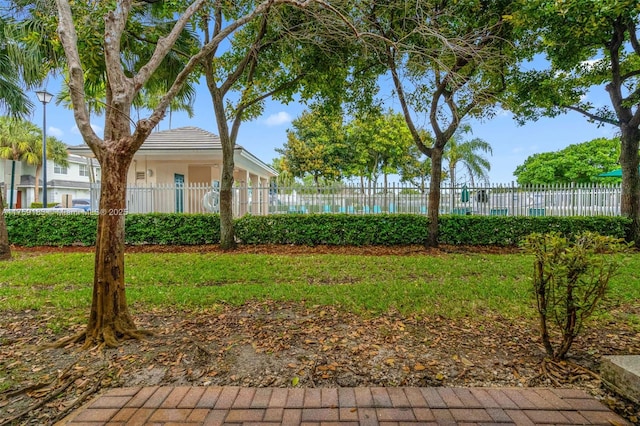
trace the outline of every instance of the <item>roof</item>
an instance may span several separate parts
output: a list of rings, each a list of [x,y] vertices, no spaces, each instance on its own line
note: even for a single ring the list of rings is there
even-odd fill
[[[219,136],[210,132],[197,127],[187,126],[163,131],[153,132],[150,134],[139,149],[138,152],[152,151],[179,150],[183,151],[188,150],[221,150],[221,144]],[[88,147],[85,144],[77,146],[70,146],[68,151],[81,155],[86,154]],[[236,149],[244,149],[240,146],[236,145]]]
[[[155,151],[160,150],[212,150],[221,149],[221,144],[219,136],[210,132],[196,127],[188,126],[169,130],[156,132],[151,133],[141,147],[139,151],[144,151],[151,150]],[[236,149],[242,149],[240,145],[236,145]]]
[[[222,151],[222,147],[219,136],[215,134],[197,127],[189,126],[162,131],[152,132],[135,154],[149,155],[152,154],[171,155],[175,155],[172,151],[196,153],[200,151],[207,151],[209,152]],[[235,149],[236,155],[246,159],[259,167],[269,174],[276,176],[277,172],[273,168],[256,157],[241,146],[236,144]],[[71,153],[83,156],[94,156],[87,144],[76,146],[70,146],[68,150]]]

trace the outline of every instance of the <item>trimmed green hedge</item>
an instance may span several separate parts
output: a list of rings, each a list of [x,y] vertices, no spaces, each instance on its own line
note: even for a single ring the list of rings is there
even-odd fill
[[[428,221],[425,216],[402,214],[351,215],[345,214],[289,214],[285,215],[255,216],[244,216],[236,221],[236,237],[245,244],[258,244],[267,243],[272,244],[325,245],[397,245],[420,244],[424,243]]]
[[[128,214],[125,219],[125,240],[127,244],[197,245],[218,243],[220,239],[220,224],[218,215],[166,214]],[[10,243],[25,246],[58,246],[81,245],[90,246],[95,245],[98,215],[92,214],[26,214],[13,213],[5,215]]]
[[[398,245],[423,244],[427,238],[428,219],[423,215],[400,214],[353,215],[341,214],[288,214],[264,216],[245,216],[235,220],[237,239],[245,244],[346,245]],[[516,246],[524,236],[534,232],[543,233],[553,231],[566,235],[589,231],[620,238],[625,236],[630,220],[622,217],[521,217],[444,215],[440,219],[440,240],[441,244]],[[130,214],[126,216],[126,244],[194,245],[219,243],[219,215],[209,214]],[[49,245],[53,246],[82,245],[90,246],[95,244],[97,216],[92,214],[22,214],[12,213],[5,215],[10,243],[25,246]]]

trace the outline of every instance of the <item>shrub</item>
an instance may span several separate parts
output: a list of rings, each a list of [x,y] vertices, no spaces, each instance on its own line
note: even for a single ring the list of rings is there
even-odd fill
[[[41,202],[32,202],[30,208],[35,209],[43,208],[43,203]]]
[[[64,214],[60,213],[41,213],[37,214],[31,213],[11,213],[5,215],[10,243],[25,246],[36,246],[43,245],[58,246],[79,245],[90,246],[95,245],[98,215],[87,213]],[[150,244],[183,245],[211,244],[219,242],[220,237],[219,226],[219,216],[210,214],[193,215],[189,214],[128,214],[125,219],[125,243],[130,244]]]
[[[265,244],[330,245],[351,245],[355,246],[370,245],[397,245],[420,244],[425,241],[427,230],[427,220],[424,216],[398,214],[394,215],[381,214],[377,215],[316,214],[289,214],[285,215],[257,216],[244,216],[236,221],[236,235],[241,242],[247,244]]]
[[[422,244],[427,240],[428,220],[425,216],[408,214],[382,214],[360,215],[334,214],[280,214],[265,216],[245,216],[235,220],[236,235],[239,241],[246,244],[351,245],[399,245]],[[585,231],[591,231],[617,238],[623,238],[631,220],[620,217],[506,217],[445,215],[440,218],[440,242],[444,244],[469,245],[517,246],[526,235],[536,232],[556,231],[565,237]],[[211,214],[154,213],[150,214],[127,214],[125,224],[126,244],[153,244],[180,245],[213,244],[220,242],[219,215]],[[6,213],[10,243],[27,246],[44,245],[94,245],[98,215],[90,213],[79,213],[69,214],[40,212],[35,210],[28,213]]]
[[[547,354],[554,359],[564,359],[575,338],[581,330],[585,321],[594,311],[606,292],[610,280],[620,265],[620,259],[612,255],[628,249],[629,245],[623,243],[621,239],[601,235],[591,232],[581,233],[571,240],[555,232],[546,234],[535,233],[528,236],[523,242],[523,247],[535,256],[533,283],[539,317],[539,332]],[[554,346],[549,333],[549,324],[553,320],[561,335],[560,343]]]

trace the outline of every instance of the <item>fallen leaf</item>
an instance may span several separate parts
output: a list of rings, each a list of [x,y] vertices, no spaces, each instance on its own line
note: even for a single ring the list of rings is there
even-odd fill
[[[460,361],[466,366],[470,367],[474,366],[474,363],[468,359],[463,356],[461,358],[460,356]]]

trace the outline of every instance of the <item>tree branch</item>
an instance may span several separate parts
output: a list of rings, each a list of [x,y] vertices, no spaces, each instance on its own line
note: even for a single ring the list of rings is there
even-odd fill
[[[257,16],[273,5],[282,4],[287,4],[302,8],[307,6],[311,3],[325,4],[320,0],[306,0],[302,1],[290,0],[267,0],[257,5],[252,11],[230,23],[226,28],[221,28],[207,44],[203,46],[201,50],[189,60],[183,69],[178,75],[170,88],[165,95],[161,99],[157,107],[147,119],[139,121],[133,136],[135,141],[135,149],[139,148],[153,128],[159,123],[171,101],[177,94],[195,67],[205,58],[217,49],[220,43],[235,31],[249,22]],[[205,0],[197,0],[189,9],[192,15],[197,10],[196,5],[201,6]],[[159,62],[155,66],[159,66]]]
[[[386,53],[388,62],[388,66],[391,72],[393,81],[397,92],[399,101],[408,127],[414,141],[418,147],[425,155],[430,156],[432,148],[425,145],[419,132],[413,121],[409,107],[406,99],[406,95],[401,81],[399,77],[395,61],[395,52],[388,44],[386,47]]]
[[[131,0],[118,0],[114,9],[107,13],[105,17],[105,41],[104,46],[107,80],[113,83],[117,87],[127,88],[131,85],[131,81],[125,75],[121,65],[121,41],[126,25],[131,8]],[[121,97],[120,92],[115,97]],[[124,92],[129,92],[125,88]]]
[[[229,75],[225,81],[221,84],[220,89],[224,97],[228,91],[244,72],[248,66],[250,67],[248,79],[249,81],[253,81],[253,72],[254,74],[258,58],[258,53],[265,47],[260,43],[266,34],[268,20],[269,8],[268,6],[262,18],[260,29],[251,47],[243,59],[233,72]]]
[[[636,54],[636,55],[640,55],[640,44],[638,40],[636,31],[635,22],[632,21],[628,23],[627,30],[629,32],[629,36],[631,44]]]
[[[588,119],[616,126],[620,126],[620,121],[610,119],[596,115],[582,108],[572,105],[564,106],[564,108],[577,112],[587,117]]]
[[[622,83],[623,83],[627,80],[638,75],[640,75],[640,70],[635,70],[625,74],[620,77]]]
[[[56,0],[59,18],[58,29],[58,33],[66,54],[69,76],[68,84],[70,97],[74,106],[73,110],[76,123],[85,141],[97,157],[99,151],[104,147],[103,141],[96,135],[91,126],[90,121],[90,116],[85,99],[84,84],[84,73],[78,51],[77,46],[77,35],[73,21],[71,9],[68,0]]]

